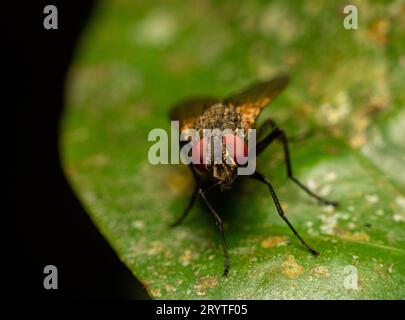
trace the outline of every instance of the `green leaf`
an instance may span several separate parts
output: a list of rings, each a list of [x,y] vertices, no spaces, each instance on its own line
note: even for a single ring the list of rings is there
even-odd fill
[[[94,222],[132,272],[145,286],[151,297],[166,299],[405,299],[405,96],[403,88],[405,82],[404,1],[369,3],[355,1],[359,14],[359,30],[346,30],[343,26],[343,2],[293,2],[275,1],[270,4],[258,1],[221,3],[176,1],[170,6],[120,1],[104,2],[96,8],[90,25],[81,41],[80,49],[69,78],[68,97],[69,108],[65,118],[62,138],[65,170],[78,195],[88,210]],[[291,84],[274,103],[263,112],[261,120],[270,116],[292,136],[306,136],[290,143],[295,175],[317,192],[341,203],[337,209],[318,205],[286,178],[281,146],[274,144],[258,160],[258,167],[273,184],[290,220],[305,240],[321,253],[318,257],[311,256],[278,216],[266,186],[245,177],[240,177],[231,191],[214,195],[213,204],[223,218],[230,256],[230,272],[228,277],[222,277],[223,259],[220,239],[214,221],[203,205],[197,204],[183,224],[173,230],[167,226],[182,213],[191,195],[193,179],[184,165],[151,165],[148,161],[148,150],[152,143],[147,140],[149,131],[154,128],[169,130],[168,112],[171,105],[185,97],[202,94],[225,96],[261,79],[266,79],[283,70],[292,76]]]

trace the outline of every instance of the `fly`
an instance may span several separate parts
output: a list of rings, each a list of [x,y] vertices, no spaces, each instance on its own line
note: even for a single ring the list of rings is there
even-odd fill
[[[222,131],[228,129],[235,131],[239,129],[256,129],[256,121],[262,110],[274,100],[289,83],[289,77],[285,75],[278,75],[272,79],[254,84],[241,92],[224,99],[220,99],[212,97],[200,97],[187,100],[174,106],[170,113],[170,120],[179,122],[180,131],[191,129],[199,131],[206,129],[218,129]],[[222,190],[230,188],[237,176],[237,169],[239,165],[236,160],[236,153],[230,156],[232,161],[219,164],[196,163],[193,161],[189,166],[195,181],[194,191],[188,204],[181,216],[171,226],[177,226],[182,222],[193,206],[198,196],[202,199],[215,220],[220,233],[225,261],[224,275],[228,275],[229,267],[229,257],[224,232],[222,219],[211,204],[206,195],[209,190],[218,188]],[[284,130],[277,125],[272,119],[267,119],[258,129],[258,140],[256,144],[256,156],[260,155],[272,142],[277,141],[281,142],[284,152],[284,159],[287,171],[287,175],[298,187],[321,203],[327,205],[337,206],[337,203],[323,198],[312,191],[294,176],[291,163],[287,136]],[[294,234],[312,255],[319,255],[298,233],[287,218],[271,183],[263,174],[256,170],[250,177],[266,185],[272,197],[279,215],[289,227]],[[245,141],[236,135],[229,134],[224,136],[224,139],[232,140],[235,145],[242,144],[242,148],[236,149],[246,151]],[[192,151],[202,148],[206,141],[202,138],[192,147]],[[229,153],[223,145],[223,157],[229,157]],[[267,135],[262,134],[271,129]]]

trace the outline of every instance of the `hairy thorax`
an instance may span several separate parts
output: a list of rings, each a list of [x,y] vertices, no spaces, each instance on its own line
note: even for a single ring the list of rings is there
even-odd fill
[[[217,129],[221,130],[228,129],[235,130],[242,127],[241,124],[241,120],[239,115],[236,111],[235,107],[229,104],[217,103],[209,108],[197,119],[196,126],[196,130],[205,129]]]

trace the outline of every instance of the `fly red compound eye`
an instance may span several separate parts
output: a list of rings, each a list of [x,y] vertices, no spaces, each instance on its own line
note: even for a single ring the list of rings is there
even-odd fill
[[[222,146],[220,145],[217,147],[226,147],[229,155],[236,164],[240,164],[243,163],[248,154],[248,150],[247,146],[244,141],[244,139],[234,134],[224,134],[222,140]],[[213,163],[213,155],[214,151],[212,150],[211,154],[209,154],[208,144],[208,140],[204,137],[196,142],[192,147],[192,162],[196,167],[198,169],[202,171],[204,170],[206,165]],[[207,160],[210,159],[210,161]]]

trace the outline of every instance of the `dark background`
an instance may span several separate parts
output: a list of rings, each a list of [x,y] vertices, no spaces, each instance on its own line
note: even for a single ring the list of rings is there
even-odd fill
[[[9,129],[8,114],[2,118],[6,147],[13,151],[14,157],[6,165],[4,174],[11,179],[11,188],[7,186],[6,203],[12,203],[12,209],[2,211],[3,217],[12,217],[11,228],[5,223],[1,223],[7,232],[3,246],[9,254],[9,259],[1,259],[7,270],[3,274],[8,286],[6,294],[13,297],[45,298],[147,298],[145,291],[119,259],[95,227],[70,187],[61,168],[59,149],[59,124],[64,107],[64,91],[65,75],[71,62],[79,35],[90,16],[95,1],[27,1],[22,4],[17,2],[15,7],[2,8],[2,22],[5,33],[2,40],[5,52],[6,86],[3,110],[12,111],[17,125]],[[44,267],[50,263],[58,268],[58,290],[47,290],[43,289]],[[44,7],[50,3],[58,8],[58,30],[47,30],[43,27]]]

